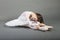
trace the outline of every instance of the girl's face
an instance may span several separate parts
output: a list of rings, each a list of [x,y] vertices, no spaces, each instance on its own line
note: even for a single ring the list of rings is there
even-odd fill
[[[39,20],[38,19],[36,14],[31,14],[30,20],[35,21]]]

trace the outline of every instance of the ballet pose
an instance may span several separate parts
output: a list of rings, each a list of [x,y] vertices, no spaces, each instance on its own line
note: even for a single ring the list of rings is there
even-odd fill
[[[43,18],[41,14],[30,11],[25,11],[16,19],[12,20],[5,23],[6,26],[27,26],[32,29],[45,30],[45,31],[49,30],[53,28],[52,26],[49,26],[44,23]]]

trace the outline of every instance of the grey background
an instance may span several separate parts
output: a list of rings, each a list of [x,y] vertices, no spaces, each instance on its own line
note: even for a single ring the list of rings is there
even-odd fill
[[[25,40],[32,39],[30,40],[37,39],[35,40],[42,39],[46,40],[51,39],[60,39],[60,34],[59,36],[60,32],[60,24],[59,26],[60,22],[60,0],[0,0],[0,40],[2,39],[2,40],[6,39],[7,40],[9,39],[14,40],[12,39],[19,40],[17,39]],[[30,29],[24,28],[9,28],[4,26],[4,23],[8,21],[16,18],[20,16],[20,14],[24,11],[28,11],[26,10],[31,11],[37,12],[43,15],[44,20],[47,25],[51,25],[55,28],[50,32],[43,32]]]

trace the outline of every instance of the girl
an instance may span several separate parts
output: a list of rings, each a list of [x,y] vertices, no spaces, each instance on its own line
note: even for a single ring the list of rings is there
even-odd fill
[[[30,11],[26,11],[22,13],[18,18],[5,23],[5,25],[10,26],[28,26],[29,28],[41,30],[48,30],[53,28],[54,27],[45,25],[42,17],[41,14]]]

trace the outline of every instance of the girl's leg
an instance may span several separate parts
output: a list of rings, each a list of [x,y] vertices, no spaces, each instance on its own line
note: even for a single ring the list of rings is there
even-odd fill
[[[49,31],[54,28],[52,26],[48,26],[46,25],[38,28],[40,29],[38,30],[46,31],[50,30]]]
[[[45,27],[39,27],[39,30],[46,31],[49,29]]]
[[[20,20],[16,19],[14,20],[12,20],[5,23],[6,26],[22,26],[27,24],[28,23],[24,21],[24,22]]]

